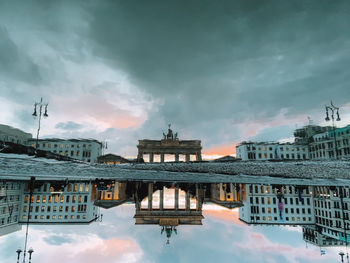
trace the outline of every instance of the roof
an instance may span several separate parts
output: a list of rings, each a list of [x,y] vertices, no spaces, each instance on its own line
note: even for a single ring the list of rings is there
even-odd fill
[[[128,163],[132,162],[127,159],[121,156],[113,154],[105,154],[107,155],[100,156],[97,158],[98,162],[109,161],[121,161],[127,163]]]
[[[95,139],[89,138],[88,139],[82,138],[69,139],[53,138],[41,138],[43,139],[38,139],[39,142],[51,141],[52,142],[85,142],[94,142],[100,144],[102,147],[102,142],[99,141]],[[34,138],[32,138],[27,141],[36,141],[36,139]]]

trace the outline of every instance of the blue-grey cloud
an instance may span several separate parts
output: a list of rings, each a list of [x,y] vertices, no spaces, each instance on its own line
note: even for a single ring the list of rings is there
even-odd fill
[[[72,239],[70,237],[66,236],[55,235],[51,235],[51,236],[44,237],[44,239],[43,240],[48,244],[56,246],[59,246],[65,243],[71,243],[72,241]]]
[[[57,123],[55,126],[55,128],[63,130],[78,130],[84,127],[82,126],[84,125],[77,123],[76,123],[72,121],[70,121],[63,123],[64,122]]]
[[[181,138],[192,139],[202,139],[204,148],[246,139],[246,124],[270,122],[275,117],[300,120],[300,116],[311,116],[316,123],[323,119],[323,105],[332,99],[340,106],[349,103],[348,88],[350,77],[347,71],[350,61],[349,43],[350,3],[344,0],[331,2],[326,0],[290,1],[267,0],[261,1],[234,1],[224,0],[219,2],[194,0],[173,2],[152,0],[148,1],[62,1],[58,2],[30,1],[19,4],[13,1],[1,1],[0,9],[0,96],[9,101],[22,105],[22,109],[10,109],[18,119],[11,121],[23,128],[30,127],[25,112],[30,112],[33,102],[42,96],[50,101],[50,111],[55,115],[77,105],[89,105],[84,94],[90,94],[103,101],[106,97],[115,99],[117,105],[122,105],[123,112],[129,112],[132,107],[138,108],[138,118],[143,110],[143,124],[123,132],[111,125],[104,130],[78,130],[73,127],[52,132],[81,137],[86,134],[109,140],[113,151],[125,151],[128,155],[136,153],[137,138],[161,138],[161,129],[166,129],[167,123],[173,123]],[[99,111],[95,104],[85,117],[91,121],[96,117],[91,111]],[[271,127],[271,134],[275,134],[276,138],[289,136]],[[67,120],[56,121],[64,123],[70,120],[78,124],[84,121],[67,116]],[[62,96],[76,99],[65,106]],[[109,78],[111,73],[124,77],[118,80]],[[109,113],[118,119],[119,108]],[[126,83],[132,87],[128,93],[120,91],[125,89]],[[136,99],[131,95],[138,93],[142,94]],[[151,109],[145,101],[153,101]],[[289,128],[293,130],[295,123],[291,123]],[[117,140],[121,136],[126,136],[124,140]]]

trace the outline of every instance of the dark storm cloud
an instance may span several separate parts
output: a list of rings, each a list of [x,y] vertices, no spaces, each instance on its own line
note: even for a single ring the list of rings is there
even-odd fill
[[[10,37],[8,30],[4,27],[0,27],[0,74],[3,79],[14,79],[36,85],[36,84],[40,83],[41,79],[39,71],[39,67],[24,53],[20,50]]]
[[[23,105],[21,109],[13,109],[17,118],[13,125],[19,123],[23,129],[30,125],[27,114],[31,109],[34,100],[42,96],[50,102],[50,117],[68,115],[69,109],[78,109],[84,116],[73,114],[50,124],[52,128],[58,123],[59,131],[49,131],[76,137],[88,135],[108,140],[117,149],[134,149],[138,138],[161,138],[161,129],[165,130],[168,123],[172,123],[181,138],[202,138],[204,148],[246,139],[250,123],[269,124],[274,118],[291,119],[290,129],[294,128],[295,121],[310,115],[316,122],[321,119],[323,105],[333,99],[339,107],[349,102],[348,84],[350,80],[349,68],[350,56],[350,1],[281,1],[277,0],[255,1],[212,1],[206,0],[172,1],[26,1],[20,4],[14,1],[1,1],[0,6],[0,96],[11,102]],[[76,130],[74,126],[64,126],[68,119],[78,124],[106,118],[110,128],[103,132],[88,128]],[[96,105],[109,99],[116,104],[111,109]],[[136,88],[130,92],[124,93],[123,85],[129,85]],[[111,74],[127,76],[123,79],[107,79]],[[271,128],[271,133],[282,137],[282,130]],[[94,116],[102,109],[107,109],[98,117]],[[93,106],[87,98],[96,98]],[[121,113],[128,113],[120,120]]]
[[[350,5],[347,1],[220,1],[141,1],[111,1],[91,7],[91,37],[96,43],[95,54],[109,59],[112,63],[125,69],[139,86],[156,96],[163,98],[165,104],[160,113],[163,117],[187,124],[212,118],[227,118],[238,112],[233,118],[236,122],[259,111],[259,117],[272,116],[283,107],[298,113],[320,105],[332,97],[341,104],[349,101],[347,83],[350,79],[346,68],[349,63],[350,55],[349,51],[350,37],[348,27],[350,23],[349,9]]]

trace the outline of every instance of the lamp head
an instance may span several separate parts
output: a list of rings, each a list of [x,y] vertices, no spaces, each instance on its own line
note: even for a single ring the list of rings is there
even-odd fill
[[[338,110],[337,113],[337,117],[336,121],[340,121],[341,120],[339,114]]]
[[[47,110],[47,106],[49,105],[45,105],[45,111],[43,116],[46,117],[48,117]]]
[[[29,255],[30,254],[31,255],[34,251],[32,247],[28,250]]]
[[[18,248],[16,251],[17,254],[20,254],[22,252],[21,248]]]
[[[37,115],[36,105],[37,106],[35,103],[34,107],[34,111],[32,115],[32,116],[36,117]]]

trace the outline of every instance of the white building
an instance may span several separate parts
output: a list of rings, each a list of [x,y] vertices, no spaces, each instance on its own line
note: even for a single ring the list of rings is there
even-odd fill
[[[21,229],[21,226],[17,223],[19,223],[19,218],[20,202],[23,190],[22,182],[8,181],[0,181],[0,236],[8,234],[12,232],[17,231]]]
[[[30,224],[37,223],[68,223],[72,224],[77,223],[89,223],[95,220],[98,216],[98,212],[97,207],[92,204],[95,198],[96,189],[91,182],[81,182],[69,183],[65,186],[63,181],[59,182],[44,183],[34,190],[31,200],[29,200],[30,196],[28,184],[23,195],[19,222],[23,224],[27,223],[28,215]]]
[[[309,153],[307,145],[302,145],[291,143],[264,142],[243,142],[236,146],[236,157],[245,161],[248,160],[281,160],[285,159],[290,160],[305,160],[309,159]]]
[[[334,135],[334,131],[328,131],[321,133],[316,134],[312,136],[312,141],[309,145],[310,159],[321,160],[329,160],[338,158],[339,159],[350,159],[350,125],[346,126],[347,127],[339,128],[335,129],[335,138]],[[336,147],[334,147],[336,141]]]
[[[322,234],[327,236],[341,241],[345,241],[350,242],[350,187],[326,187],[319,186],[315,187],[314,196],[315,218],[315,222],[319,229]]]
[[[51,152],[62,155],[72,158],[91,163],[96,163],[99,156],[101,156],[102,148],[102,143],[96,140],[92,139],[61,139],[50,138],[46,139],[42,139],[38,140],[38,149]],[[34,147],[37,139],[32,139],[28,141],[30,146]]]
[[[32,138],[32,134],[24,132],[22,130],[6,125],[0,124],[0,141],[7,142],[11,142],[24,145],[27,145],[27,141]]]
[[[325,235],[321,233],[318,231],[318,227],[315,225],[311,226],[303,226],[302,229],[303,235],[303,239],[304,241],[320,247],[325,247],[344,246],[345,242],[333,238]]]
[[[315,223],[312,196],[312,189],[307,186],[302,187],[288,186],[269,185],[247,184],[245,190],[245,199],[243,202],[244,206],[239,208],[239,219],[248,224],[270,224],[293,225],[306,225]]]

